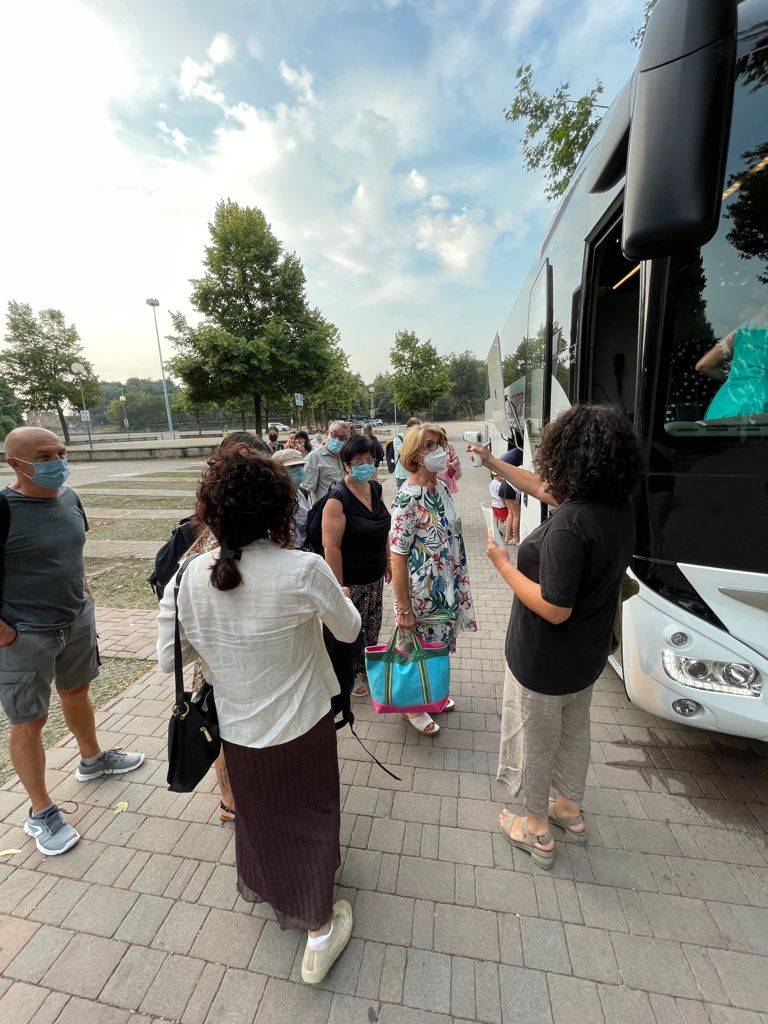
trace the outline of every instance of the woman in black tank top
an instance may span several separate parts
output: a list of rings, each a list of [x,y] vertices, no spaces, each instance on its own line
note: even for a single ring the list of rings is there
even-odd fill
[[[325,558],[340,584],[350,589],[351,598],[362,617],[362,635],[365,646],[377,644],[382,622],[383,585],[391,579],[388,539],[390,527],[390,514],[382,498],[382,486],[375,478],[376,471],[374,446],[368,437],[357,435],[345,443],[339,455],[345,471],[344,482],[333,486],[323,510],[322,535]],[[358,697],[368,693],[362,644],[353,653],[355,681],[353,692]]]

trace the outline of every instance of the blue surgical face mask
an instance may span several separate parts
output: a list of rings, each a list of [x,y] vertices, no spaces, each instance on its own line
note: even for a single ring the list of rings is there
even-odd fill
[[[291,479],[297,487],[301,485],[304,480],[305,470],[304,466],[295,466],[288,469],[288,471]]]
[[[33,466],[34,472],[31,474],[24,474],[35,484],[46,489],[56,489],[62,486],[69,474],[68,462],[66,458],[60,459],[43,461],[35,463],[27,462],[27,460],[19,460]]]
[[[375,464],[367,463],[351,466],[351,475],[356,482],[369,482],[375,474],[376,470]]]
[[[329,437],[327,441],[327,446],[328,450],[334,454],[336,454],[340,451],[343,446],[344,442],[341,440],[333,437]]]

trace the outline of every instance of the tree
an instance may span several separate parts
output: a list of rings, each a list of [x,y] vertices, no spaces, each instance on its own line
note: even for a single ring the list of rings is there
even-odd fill
[[[512,104],[503,110],[506,120],[512,123],[523,121],[525,125],[522,142],[524,166],[530,171],[542,171],[547,182],[545,193],[550,200],[564,195],[575,169],[602,117],[597,111],[608,109],[597,101],[604,91],[600,80],[582,96],[574,98],[569,94],[569,83],[560,83],[549,97],[535,90],[531,64],[523,64],[516,70],[517,91]],[[630,39],[638,47],[642,44],[647,24],[657,0],[643,0],[643,22]]]
[[[392,376],[393,393],[399,407],[414,413],[428,408],[440,397],[452,390],[449,370],[445,359],[439,355],[430,340],[421,342],[413,331],[400,330],[396,333],[394,346],[390,354],[391,363],[394,369]]]
[[[191,395],[189,391],[182,390],[172,396],[170,400],[171,407],[173,412],[192,417],[198,429],[198,434],[202,434],[202,422],[203,418],[207,412],[211,412],[214,408],[214,404],[210,402],[201,402],[194,399]]]
[[[200,326],[192,329],[180,315],[174,315],[175,340],[179,354],[172,362],[172,371],[182,378],[194,401],[227,401],[248,396],[254,410],[257,432],[261,431],[263,400],[278,404],[295,392],[308,393],[325,378],[329,353],[336,329],[325,321],[318,310],[309,308],[305,296],[305,277],[300,260],[294,253],[285,253],[261,210],[227,200],[219,203],[209,227],[211,242],[205,249],[203,277],[192,281],[192,305],[206,318]]]
[[[0,379],[0,439],[4,439],[11,430],[24,423],[23,404],[5,380]]]
[[[516,69],[517,91],[512,103],[504,112],[506,120],[512,123],[522,120],[525,124],[522,142],[524,165],[528,171],[543,170],[547,183],[544,193],[551,199],[560,197],[565,191],[579,161],[600,120],[600,116],[596,115],[597,101],[604,88],[599,80],[585,95],[574,99],[569,92],[569,83],[560,83],[550,96],[545,96],[534,88],[532,65],[525,64]]]
[[[36,317],[30,305],[13,301],[8,304],[6,346],[2,357],[7,383],[15,390],[26,409],[53,410],[57,412],[66,444],[71,442],[64,411],[65,404],[80,410],[81,398],[79,380],[72,371],[73,363],[81,363],[86,370],[83,386],[87,407],[98,404],[100,389],[91,365],[83,354],[78,333],[74,325],[67,325],[63,313],[54,309],[44,309]]]
[[[395,421],[395,401],[391,374],[384,374],[380,373],[374,378],[372,385],[374,389],[373,400],[375,415],[386,421]]]

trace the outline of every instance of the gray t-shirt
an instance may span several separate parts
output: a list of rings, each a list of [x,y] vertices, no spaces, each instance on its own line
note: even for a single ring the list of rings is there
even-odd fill
[[[2,551],[2,602],[0,606],[0,618],[15,628],[21,626],[26,629],[58,629],[72,624],[85,607],[83,550],[86,536],[86,521],[74,490],[64,486],[56,498],[42,499],[27,497],[9,488],[2,490],[10,508],[10,525],[7,539]]]

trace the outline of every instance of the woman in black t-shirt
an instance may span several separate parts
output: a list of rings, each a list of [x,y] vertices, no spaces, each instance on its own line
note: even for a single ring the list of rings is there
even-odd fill
[[[351,599],[361,616],[363,638],[366,646],[376,644],[381,630],[384,581],[392,579],[388,538],[391,524],[390,514],[382,498],[382,486],[374,477],[376,472],[374,444],[368,437],[356,435],[345,443],[338,455],[346,473],[343,482],[332,487],[322,513],[322,537],[325,559],[341,585],[349,588]],[[364,652],[361,645],[354,652],[355,683],[352,693],[356,696],[367,696],[368,688],[364,665]]]
[[[608,657],[621,582],[634,549],[634,518],[629,499],[639,483],[642,464],[640,443],[627,417],[610,407],[577,404],[546,426],[536,457],[538,474],[508,465],[478,446],[471,447],[488,466],[518,489],[555,507],[555,511],[521,543],[516,569],[504,548],[489,538],[488,557],[515,594],[508,627],[498,780],[508,785],[511,798],[522,794],[525,816],[516,818],[505,808],[498,826],[511,844],[530,854],[539,867],[550,868],[555,857],[550,822],[569,834],[576,842],[586,842],[586,830],[580,808],[590,756],[590,708],[593,686]]]

